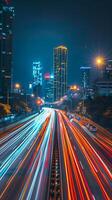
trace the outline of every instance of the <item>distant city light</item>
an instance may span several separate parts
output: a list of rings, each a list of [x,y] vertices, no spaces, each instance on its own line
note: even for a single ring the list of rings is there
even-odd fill
[[[77,85],[72,85],[71,87],[70,85],[70,90],[77,90],[78,89]]]
[[[50,78],[53,79],[54,77],[54,75],[50,75]]]
[[[45,73],[44,78],[49,80],[51,77],[50,78],[50,73]]]
[[[16,89],[20,89],[20,87],[21,87],[19,83],[16,83],[15,86]]]
[[[49,73],[45,73],[44,78],[47,80],[55,78],[54,77],[54,75],[53,75],[48,72]]]
[[[95,64],[99,66],[104,64],[104,57],[100,56],[99,56],[95,58]]]
[[[32,89],[32,84],[29,84],[29,89]]]
[[[40,98],[39,97],[36,101],[37,105],[40,106],[44,104],[44,100]]]

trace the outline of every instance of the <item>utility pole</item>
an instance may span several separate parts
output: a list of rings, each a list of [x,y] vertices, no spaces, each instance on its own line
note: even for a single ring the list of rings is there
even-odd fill
[[[83,87],[83,99],[82,112],[84,116],[86,113],[85,101],[86,95],[86,90],[85,92],[86,86],[86,74],[84,73]]]
[[[7,103],[9,106],[9,91],[7,91]]]

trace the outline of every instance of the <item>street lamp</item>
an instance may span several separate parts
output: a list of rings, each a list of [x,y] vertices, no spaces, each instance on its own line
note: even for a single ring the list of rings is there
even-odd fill
[[[39,98],[36,100],[37,107],[38,105],[39,112],[40,114],[40,108],[44,103],[43,99]]]
[[[99,56],[95,58],[97,59],[94,61],[96,61],[96,65],[100,66],[104,64],[104,57]]]
[[[41,99],[37,99],[36,103],[37,103],[38,106],[41,106],[42,104],[42,100]]]
[[[95,58],[95,64],[97,68],[97,77],[99,73],[99,70],[101,70],[101,76],[103,76],[103,71],[102,71],[104,63],[105,65],[105,60],[103,56],[99,56]]]
[[[14,87],[17,93],[19,93],[19,91],[21,87],[22,86],[18,83],[16,83]]]
[[[19,83],[16,83],[15,86],[15,88],[19,90],[20,88],[21,87]]]

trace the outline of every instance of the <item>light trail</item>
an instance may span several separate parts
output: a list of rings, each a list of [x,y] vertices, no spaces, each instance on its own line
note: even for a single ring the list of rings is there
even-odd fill
[[[34,115],[17,123],[14,127],[6,128],[5,133],[1,134],[0,145],[0,156],[1,160],[0,165],[0,199],[3,200],[17,199],[22,200],[26,199],[31,200],[33,199],[46,200],[48,196],[50,187],[48,187],[54,146],[54,142],[55,138],[58,143],[58,151],[59,153],[61,188],[63,200],[93,200],[97,199],[106,200],[111,200],[112,194],[112,165],[111,161],[112,155],[112,135],[99,126],[98,127],[98,131],[93,137],[93,133],[89,133],[83,128],[84,124],[89,119],[83,119],[78,122],[74,119],[72,123],[69,120],[63,111],[45,108],[40,115]],[[57,137],[54,137],[56,133]]]
[[[90,167],[91,171],[91,172],[94,176],[98,184],[101,189],[103,196],[104,199],[106,199],[110,200],[112,195],[111,184],[109,183],[112,183],[112,174],[110,170],[106,164],[100,156],[95,150],[92,146],[93,145],[89,143],[87,139],[84,135],[78,128],[73,126],[65,115],[61,112],[61,113],[63,117],[66,122],[67,126],[70,128],[71,132],[73,135],[78,144],[86,159]]]
[[[34,139],[43,123],[48,115],[47,113],[43,119],[41,115],[35,119],[35,125],[32,126],[32,123],[30,128],[31,130],[29,132],[29,127],[28,128],[28,129],[24,131],[23,132],[21,137],[20,136],[18,137],[17,135],[17,140],[15,137],[14,139],[14,143],[16,140],[16,143],[18,139],[21,139],[26,132],[27,131],[28,131],[27,137],[26,135],[24,139],[16,148],[2,163],[0,167],[0,182],[4,176],[9,169],[10,167],[21,154],[24,150],[32,141]],[[8,148],[13,144],[12,140],[13,140],[12,138],[10,142],[8,142],[7,148]],[[4,151],[2,151],[3,153],[6,149],[6,146],[5,149],[3,145]]]

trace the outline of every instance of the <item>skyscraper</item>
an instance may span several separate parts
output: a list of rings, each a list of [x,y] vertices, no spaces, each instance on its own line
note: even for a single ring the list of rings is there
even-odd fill
[[[12,29],[14,14],[14,8],[9,5],[8,2],[9,1],[1,1],[0,6],[0,101],[5,103],[9,103],[9,98],[11,93],[12,75],[12,42],[13,40],[12,31],[13,33]]]
[[[59,46],[55,48],[54,49],[53,61],[54,67],[54,101],[56,101],[60,99],[60,98],[66,94],[67,90],[67,69],[68,53],[68,49],[64,46]]]
[[[89,97],[87,96],[91,96],[91,91],[90,87],[91,89],[90,80],[91,76],[90,78],[91,67],[83,66],[81,68],[80,66],[81,74],[81,84],[83,92],[83,98],[86,99]]]
[[[35,96],[36,97],[42,97],[42,67],[40,61],[36,62],[38,61],[34,62],[33,63],[33,93]]]
[[[83,66],[81,68],[80,66],[81,74],[81,81],[82,87],[87,88],[91,87],[90,86],[90,73],[91,67]]]
[[[44,78],[44,91],[45,101],[48,102],[53,102],[53,84],[54,80],[53,82],[54,78],[53,75],[49,73],[45,73]]]

